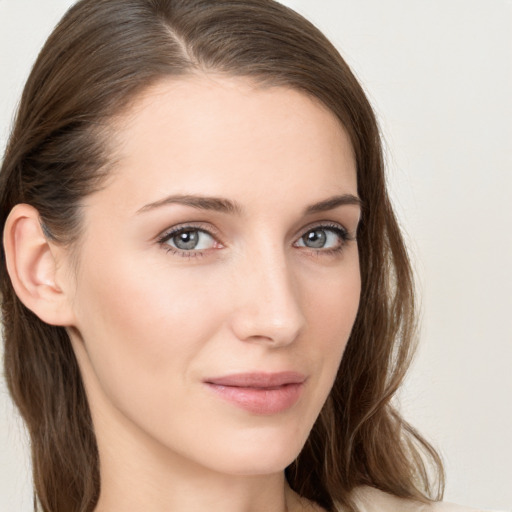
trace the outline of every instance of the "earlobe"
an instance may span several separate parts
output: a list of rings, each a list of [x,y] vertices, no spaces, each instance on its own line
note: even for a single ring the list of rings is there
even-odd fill
[[[6,259],[7,270],[16,293],[25,306],[38,316],[41,320],[51,325],[70,326],[74,324],[74,318],[66,284],[62,277],[63,271],[59,272],[59,263],[56,258],[57,248],[47,240],[43,231],[37,210],[28,204],[18,204],[12,209],[5,224],[3,240]]]

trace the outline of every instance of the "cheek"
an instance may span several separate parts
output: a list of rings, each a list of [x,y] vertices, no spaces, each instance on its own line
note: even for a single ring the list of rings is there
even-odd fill
[[[326,349],[339,347],[343,350],[352,329],[359,306],[361,286],[359,263],[357,258],[353,257],[350,262],[338,272],[333,272],[319,283],[309,282],[307,289],[308,324],[314,327],[317,334],[316,338],[326,345]]]
[[[217,329],[220,316],[215,309],[215,300],[207,287],[197,293],[197,283],[185,272],[170,272],[150,263],[139,268],[130,261],[117,258],[115,265],[94,267],[94,271],[86,272],[86,277],[81,280],[77,302],[79,322],[78,329],[82,336],[89,365],[104,392],[114,401],[124,401],[128,404],[145,403],[148,396],[170,395],[172,386],[181,385],[187,376],[187,368]]]
[[[336,272],[332,272],[327,278],[308,281],[304,289],[305,295],[304,303],[307,316],[308,332],[302,341],[304,349],[314,363],[318,382],[315,388],[315,402],[318,414],[332,387],[359,308],[361,287],[359,263],[357,257],[352,257],[348,263]]]

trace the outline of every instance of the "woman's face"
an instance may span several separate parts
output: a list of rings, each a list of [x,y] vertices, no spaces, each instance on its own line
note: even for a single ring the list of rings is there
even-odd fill
[[[108,143],[115,148],[114,168],[105,188],[87,198],[84,205],[84,229],[70,303],[75,319],[70,331],[91,406],[101,457],[108,451],[141,449],[181,468],[190,464],[222,473],[252,475],[281,471],[298,455],[330,391],[357,312],[360,293],[360,278],[356,230],[360,215],[354,156],[348,137],[333,114],[303,94],[287,88],[259,88],[242,79],[197,77],[163,82],[149,90],[116,125],[116,136]]]

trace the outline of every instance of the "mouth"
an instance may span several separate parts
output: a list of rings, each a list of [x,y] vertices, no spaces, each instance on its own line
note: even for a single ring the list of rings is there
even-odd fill
[[[290,408],[300,399],[307,377],[297,372],[283,372],[275,373],[253,372],[249,373],[235,374],[204,380],[204,384],[219,397],[237,407],[254,414],[263,415],[277,414]]]

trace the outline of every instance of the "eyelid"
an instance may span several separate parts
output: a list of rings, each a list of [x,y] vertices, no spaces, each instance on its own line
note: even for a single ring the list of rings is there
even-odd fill
[[[333,256],[342,253],[349,242],[356,241],[356,237],[344,226],[338,222],[328,221],[319,221],[309,225],[302,229],[300,234],[293,245],[295,247],[312,255],[319,256]],[[316,230],[317,229],[335,232],[340,239],[340,243],[336,247],[320,248],[312,248],[305,245],[298,245],[305,235],[309,232]]]
[[[162,231],[156,238],[157,242],[162,242],[177,234],[178,233],[189,230],[195,230],[202,231],[210,235],[220,243],[222,243],[219,239],[220,237],[217,230],[210,224],[198,221],[198,222],[191,221],[193,222],[185,222],[180,224],[174,225]]]
[[[315,229],[331,229],[335,231],[340,231],[343,233],[347,240],[355,240],[355,235],[346,227],[342,224],[338,222],[332,221],[317,221],[302,228],[297,237],[297,241],[301,238],[307,233]]]
[[[202,222],[192,222],[194,221],[175,225],[161,232],[156,238],[156,242],[167,251],[182,257],[189,258],[203,256],[209,251],[221,249],[224,245],[218,234],[218,230],[210,224]],[[179,234],[188,231],[201,231],[211,237],[220,247],[208,249],[200,249],[182,250],[167,243],[170,239]]]

